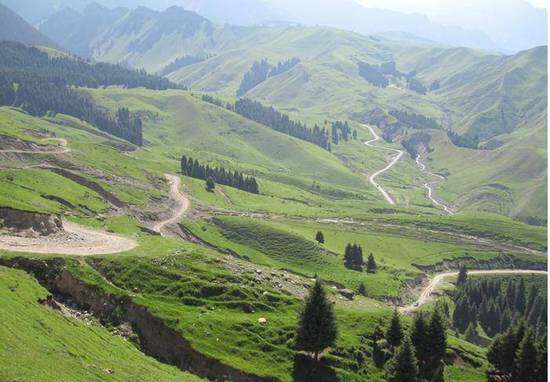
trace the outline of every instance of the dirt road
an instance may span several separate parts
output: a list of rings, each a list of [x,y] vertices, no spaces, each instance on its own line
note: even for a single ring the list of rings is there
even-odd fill
[[[373,143],[381,139],[370,125],[365,125],[373,136],[373,139],[369,140],[364,144],[370,147],[396,152],[397,154],[390,162],[387,166],[382,169],[375,172],[369,177],[369,181],[384,197],[389,204],[395,205],[395,202],[391,196],[382,188],[380,184],[375,181],[376,177],[387,171],[397,163],[404,153],[402,150],[373,145]]]
[[[27,153],[32,154],[61,154],[68,153],[72,150],[68,146],[67,140],[62,138],[46,138],[41,140],[44,142],[50,141],[59,142],[59,148],[48,150],[20,150],[14,149],[0,150],[0,153],[8,153],[23,154]]]
[[[430,301],[430,298],[433,292],[436,288],[445,278],[458,276],[458,272],[446,272],[435,275],[426,286],[425,286],[416,302],[412,304],[398,309],[403,313],[408,313],[412,312],[420,307]],[[468,275],[482,275],[507,274],[511,275],[522,274],[542,274],[547,275],[547,271],[511,269],[503,269],[499,270],[474,270],[468,271]]]
[[[180,192],[181,180],[178,176],[173,175],[169,174],[165,174],[165,176],[168,181],[170,185],[170,198],[176,202],[177,207],[173,212],[171,217],[167,219],[157,222],[152,228],[152,230],[157,232],[164,236],[163,229],[168,225],[178,223],[181,218],[189,208],[190,204],[189,200],[184,194]]]
[[[83,255],[109,254],[123,252],[135,248],[137,244],[136,240],[109,233],[84,228],[74,223],[63,221],[63,231],[47,236],[29,237],[25,237],[6,235],[0,235],[0,250],[35,253],[48,254]]]
[[[420,161],[420,157],[419,154],[416,158],[416,164],[420,167],[421,171],[425,172],[430,176],[438,178],[440,180],[429,182],[424,183],[424,186],[427,190],[427,195],[430,200],[437,206],[441,208],[450,215],[454,215],[454,211],[449,207],[443,203],[434,198],[433,184],[445,179],[443,176],[430,172],[426,170],[426,166]]]

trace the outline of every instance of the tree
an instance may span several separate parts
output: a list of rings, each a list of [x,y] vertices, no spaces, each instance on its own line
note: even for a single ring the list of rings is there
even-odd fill
[[[474,323],[470,323],[467,328],[464,334],[465,340],[471,343],[476,343],[477,339],[477,332],[475,326],[472,324]]]
[[[463,265],[460,266],[458,277],[457,280],[457,286],[461,286],[465,284],[466,283],[468,274],[467,273],[467,268]]]
[[[535,346],[532,331],[528,330],[525,334],[523,339],[519,345],[515,355],[514,366],[512,374],[512,382],[534,381],[536,380],[537,362],[538,364],[537,350]]]
[[[323,233],[320,231],[318,231],[315,238],[318,243],[323,244],[325,241]]]
[[[415,351],[413,346],[409,337],[404,337],[402,346],[399,347],[388,367],[388,382],[416,382],[418,379],[418,367],[415,355]]]
[[[209,192],[213,191],[215,187],[215,183],[213,178],[212,177],[208,177],[206,181],[206,188]]]
[[[538,357],[537,365],[536,374],[535,378],[536,382],[548,382],[548,364],[547,341],[547,337],[546,332],[542,339],[538,341],[537,351]]]
[[[372,357],[373,361],[376,366],[376,367],[380,368],[385,364],[386,360],[386,355],[384,351],[378,343],[377,341],[373,341],[372,348]]]
[[[359,285],[358,289],[358,293],[361,295],[366,297],[367,296],[367,292],[365,284],[362,281]]]
[[[318,279],[313,286],[306,300],[302,311],[300,317],[296,335],[296,348],[314,354],[314,358],[318,360],[320,352],[334,344],[337,336],[337,325],[333,309],[332,304],[328,299],[324,290]]]
[[[411,330],[411,340],[416,350],[416,356],[418,361],[419,371],[421,376],[424,376],[428,373],[426,373],[430,355],[430,345],[431,347],[428,331],[428,324],[424,314],[417,314],[414,318]]]
[[[368,257],[367,264],[367,272],[371,273],[375,273],[376,271],[377,266],[376,263],[374,256],[371,252]]]
[[[352,269],[361,270],[363,265],[363,260],[362,249],[360,245],[354,244],[347,244],[345,249],[344,260],[344,265],[348,268]]]
[[[402,341],[403,337],[403,332],[399,314],[396,308],[394,311],[390,323],[390,325],[387,330],[386,335],[386,339],[392,347],[396,347],[400,345]]]
[[[446,351],[447,341],[445,325],[442,317],[439,310],[435,309],[431,317],[430,323],[428,329],[428,334],[430,354],[430,363],[435,367],[439,364],[445,355]]]
[[[487,353],[487,358],[496,370],[510,375],[512,373],[514,365],[515,355],[519,345],[523,339],[525,331],[525,325],[523,321],[521,321],[515,326],[509,328],[506,332],[495,337]]]

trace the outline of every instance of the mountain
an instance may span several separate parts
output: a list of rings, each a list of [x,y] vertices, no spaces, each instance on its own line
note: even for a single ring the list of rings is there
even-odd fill
[[[142,8],[119,11],[122,15],[99,34],[80,33],[82,27],[69,23],[64,25],[54,17],[40,28],[46,32],[45,25],[63,25],[60,36],[74,36],[74,42],[88,44],[86,50],[93,59],[124,64],[154,72],[163,71],[169,78],[197,90],[217,93],[225,97],[234,97],[245,75],[255,63],[265,59],[272,68],[295,57],[299,61],[277,75],[264,78],[247,87],[246,96],[276,107],[300,119],[314,123],[328,119],[350,119],[358,121],[373,121],[373,115],[393,123],[390,113],[404,110],[433,118],[441,128],[449,130],[449,137],[432,130],[431,157],[435,158],[445,146],[452,145],[451,155],[438,157],[433,166],[447,172],[448,181],[440,186],[447,192],[448,198],[462,209],[478,208],[514,216],[526,220],[541,219],[546,213],[546,203],[537,203],[546,192],[540,181],[545,176],[544,159],[541,155],[525,155],[521,142],[529,136],[544,134],[546,108],[546,48],[541,47],[511,55],[492,54],[473,49],[447,47],[405,34],[394,34],[368,37],[363,35],[325,27],[288,26],[270,27],[243,27],[215,24],[190,11],[174,7],[161,12]],[[389,76],[391,86],[382,88],[372,85],[361,76],[358,69],[360,63],[378,65],[394,61],[397,74]],[[86,9],[79,17],[94,25],[114,12],[104,8]],[[399,143],[416,130],[403,126],[385,134]],[[534,170],[518,174],[511,173],[508,165],[521,158]],[[478,173],[463,173],[464,165],[474,153],[480,156]],[[434,86],[425,96],[412,90],[406,77],[414,72],[414,81],[427,89]],[[500,186],[486,188],[487,179]],[[529,192],[522,191],[522,183],[529,184]],[[540,153],[546,153],[546,147],[542,144]],[[75,49],[79,45],[68,45],[67,49]],[[486,169],[485,178],[478,175]],[[502,194],[501,188],[507,189],[508,194]]]
[[[0,3],[0,28],[0,40],[4,40],[17,41],[25,44],[46,46],[51,47],[55,47],[54,43],[29,24],[13,11]]]

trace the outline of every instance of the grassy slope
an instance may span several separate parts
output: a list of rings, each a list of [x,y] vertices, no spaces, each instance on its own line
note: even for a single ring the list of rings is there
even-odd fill
[[[1,345],[0,350],[0,359],[10,361],[0,363],[0,380],[51,381],[59,380],[84,381],[96,380],[111,381],[125,381],[138,379],[146,381],[199,381],[200,379],[169,366],[164,365],[145,355],[138,350],[129,342],[120,337],[114,336],[106,329],[97,323],[90,325],[77,319],[67,318],[38,302],[39,299],[43,299],[49,294],[32,277],[21,271],[0,267],[0,319],[2,323],[0,330]],[[114,371],[109,374],[108,369]]]

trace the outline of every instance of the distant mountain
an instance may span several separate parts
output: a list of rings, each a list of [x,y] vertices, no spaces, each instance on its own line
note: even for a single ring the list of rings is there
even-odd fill
[[[289,21],[294,21],[290,14],[279,7],[276,3],[272,4],[265,1],[257,0],[240,0],[237,2],[234,0],[181,0],[181,5],[187,9],[192,10],[210,19],[214,22],[248,26],[253,25],[262,25],[274,22]]]
[[[0,41],[2,40],[15,41],[30,45],[40,45],[44,46],[55,47],[54,43],[29,24],[16,13],[4,5],[0,4]]]
[[[118,20],[130,11],[125,8],[116,8],[111,10],[96,3],[91,3],[80,12],[72,8],[65,8],[59,11],[46,20],[39,24],[39,30],[44,34],[73,53],[85,57],[89,57],[92,55],[91,48],[91,42],[109,28]]]

